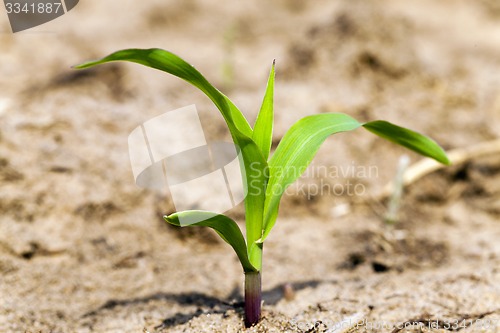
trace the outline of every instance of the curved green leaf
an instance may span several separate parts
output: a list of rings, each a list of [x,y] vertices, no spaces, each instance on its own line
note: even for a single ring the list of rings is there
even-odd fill
[[[314,115],[303,118],[294,124],[285,134],[278,146],[274,154],[269,161],[269,182],[266,191],[266,201],[265,199],[263,234],[260,241],[264,241],[275,223],[279,206],[279,202],[286,188],[302,175],[316,154],[321,145],[325,140],[329,136],[336,133],[353,130],[361,126],[359,122],[348,115],[337,113],[322,114]]]
[[[246,244],[240,229],[234,221],[225,215],[204,211],[194,210],[190,211],[177,212],[168,216],[164,216],[164,220],[169,223],[176,226],[200,226],[209,227],[216,231],[223,240],[233,247],[245,272],[255,272],[257,271],[250,262],[247,253]]]
[[[405,128],[398,126],[386,121],[381,121],[379,120],[366,123],[361,125],[369,131],[383,138],[405,147],[422,155],[432,158],[441,163],[447,165],[451,164],[444,150],[433,140],[421,134]]]
[[[229,99],[207,81],[204,76],[191,65],[176,55],[168,51],[160,49],[154,48],[152,49],[128,49],[115,52],[99,60],[91,61],[75,66],[78,69],[85,69],[97,65],[115,61],[127,61],[137,63],[169,73],[182,79],[190,83],[202,91],[213,101],[224,117],[233,137],[235,136],[235,131],[238,131],[247,136],[252,137],[252,130],[244,116]]]
[[[265,160],[267,160],[270,152],[272,142],[273,122],[274,115],[273,106],[274,85],[275,71],[275,63],[274,60],[269,76],[266,90],[262,105],[255,123],[253,131],[253,139],[261,150]]]

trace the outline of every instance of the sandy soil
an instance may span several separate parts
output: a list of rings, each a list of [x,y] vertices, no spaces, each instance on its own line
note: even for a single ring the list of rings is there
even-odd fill
[[[323,112],[345,112],[361,120],[386,119],[430,135],[448,150],[497,139],[500,128],[500,10],[497,0],[320,1],[308,2],[296,0],[209,3],[201,0],[169,1],[82,1],[73,11],[55,21],[23,33],[13,35],[4,16],[0,25],[0,332],[399,332],[397,325],[407,327],[406,332],[499,332],[500,328],[500,159],[496,153],[429,174],[407,188],[397,224],[391,228],[383,223],[387,202],[378,195],[395,174],[399,157],[407,152],[361,131],[329,139],[319,153],[312,168],[323,166],[345,170],[371,167],[374,173],[329,176],[309,174],[283,202],[278,223],[266,244],[264,262],[264,310],[262,323],[246,331],[242,325],[242,271],[233,252],[209,230],[166,227],[160,216],[174,209],[169,195],[136,188],[129,166],[127,136],[137,125],[159,114],[196,103],[209,140],[229,139],[222,119],[204,96],[183,82],[155,71],[129,64],[109,65],[85,72],[72,71],[69,66],[126,47],[161,47],[182,55],[232,98],[252,121],[259,107],[272,58],[277,60],[275,144],[291,124],[305,115]],[[312,193],[312,188],[359,184],[363,193]],[[243,211],[238,206],[231,214],[242,223]],[[409,153],[412,163],[420,158]]]

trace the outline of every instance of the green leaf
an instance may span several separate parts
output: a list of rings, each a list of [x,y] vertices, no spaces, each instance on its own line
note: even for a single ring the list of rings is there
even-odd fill
[[[268,181],[267,167],[267,163],[264,159],[261,151],[251,139],[240,141],[240,147],[244,163],[245,173],[244,186],[246,190],[245,205],[245,220],[247,244],[249,260],[256,269],[260,271],[262,264],[262,246],[256,242],[261,238],[262,234],[263,217],[266,185]]]
[[[267,160],[270,152],[272,142],[273,122],[274,115],[273,106],[274,85],[275,71],[275,61],[274,61],[270,72],[266,90],[262,105],[255,123],[253,131],[253,139],[261,150],[265,160]]]
[[[386,121],[381,121],[379,120],[366,123],[361,125],[369,131],[383,138],[405,147],[420,154],[434,159],[437,161],[446,165],[451,164],[444,150],[433,140],[423,135],[408,129],[398,126]]]
[[[264,241],[267,236],[274,225],[277,216],[280,200],[286,188],[301,176],[311,162],[321,145],[328,136],[337,133],[353,130],[361,126],[360,123],[348,115],[336,113],[321,114],[314,115],[303,118],[294,124],[286,133],[279,144],[274,154],[269,161],[270,176],[268,185],[266,191],[266,196],[264,212],[264,216],[263,235],[260,241]]]
[[[115,61],[127,61],[137,63],[169,73],[182,79],[192,84],[206,94],[213,102],[221,112],[234,138],[238,132],[250,137],[252,136],[252,130],[244,116],[229,99],[207,81],[204,76],[191,65],[176,55],[165,50],[156,49],[128,49],[115,52],[99,60],[87,62],[74,67],[80,69],[88,68],[97,65]]]
[[[245,202],[247,240],[248,252],[251,263],[260,271],[262,262],[262,243],[257,242],[262,238],[265,196],[266,186],[268,181],[267,168],[267,164],[258,159],[244,165],[250,167],[252,174],[247,177],[248,196]],[[266,161],[270,152],[272,140],[273,120],[274,116],[273,105],[275,66],[274,60],[269,76],[266,90],[262,105],[255,123],[252,138],[261,151],[263,160]]]
[[[240,229],[235,221],[224,215],[205,211],[194,210],[190,211],[177,212],[168,216],[164,216],[164,220],[169,223],[176,226],[200,226],[209,227],[216,231],[223,240],[233,247],[245,272],[255,272],[257,271],[250,262],[248,257],[246,244]]]

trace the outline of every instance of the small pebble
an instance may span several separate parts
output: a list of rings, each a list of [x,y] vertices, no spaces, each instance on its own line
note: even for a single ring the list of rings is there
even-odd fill
[[[295,292],[291,283],[286,283],[283,287],[283,291],[285,300],[288,301],[292,301],[295,297]]]

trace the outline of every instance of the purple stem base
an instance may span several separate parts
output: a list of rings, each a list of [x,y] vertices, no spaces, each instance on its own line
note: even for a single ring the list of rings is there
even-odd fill
[[[245,326],[250,327],[259,322],[261,313],[261,303],[262,299],[261,282],[261,276],[260,272],[245,273]]]

